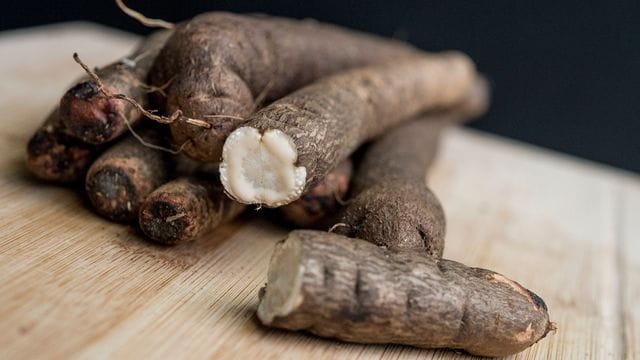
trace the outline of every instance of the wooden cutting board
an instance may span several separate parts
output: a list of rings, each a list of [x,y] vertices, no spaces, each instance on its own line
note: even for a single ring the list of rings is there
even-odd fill
[[[234,358],[460,358],[466,355],[446,350],[429,351],[400,346],[364,346],[321,339],[305,334],[261,328],[254,316],[258,290],[265,281],[265,272],[274,243],[287,231],[260,219],[258,211],[212,233],[195,243],[176,247],[162,247],[147,243],[134,228],[112,223],[95,216],[74,189],[58,187],[32,179],[22,165],[26,141],[69,84],[82,73],[70,56],[76,50],[90,66],[103,65],[127,53],[137,38],[132,35],[89,24],[73,23],[0,33],[0,245],[0,358]],[[491,268],[521,282],[545,298],[558,331],[514,358],[635,358],[640,350],[640,177],[475,131],[456,129],[449,131],[428,181],[444,203],[448,221],[446,257],[474,266]]]

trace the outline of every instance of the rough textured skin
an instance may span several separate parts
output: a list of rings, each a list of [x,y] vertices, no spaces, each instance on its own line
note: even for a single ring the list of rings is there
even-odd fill
[[[424,184],[424,180],[420,181],[409,180],[406,182],[400,179],[387,179],[376,184],[359,193],[342,213],[339,222],[348,226],[337,226],[335,232],[349,236],[361,238],[376,244],[395,249],[403,248],[423,251],[432,256],[442,257],[444,249],[445,227],[446,222],[444,212],[438,199]]]
[[[308,191],[325,178],[328,172],[349,156],[362,143],[380,135],[391,127],[420,113],[449,107],[461,101],[474,84],[475,74],[473,63],[462,53],[451,52],[438,55],[417,57],[399,60],[392,63],[351,70],[322,79],[275,102],[252,115],[244,126],[256,128],[261,132],[271,129],[281,130],[292,139],[297,150],[298,160],[296,166],[305,167],[307,176],[303,193]]]
[[[400,125],[378,139],[366,149],[353,180],[351,198],[348,205],[344,208],[338,222],[342,224],[334,229],[337,233],[370,241],[376,244],[394,248],[420,249],[433,256],[441,257],[444,249],[445,227],[445,215],[438,199],[425,184],[425,174],[436,156],[441,129],[449,124],[463,122],[480,115],[487,109],[489,101],[487,82],[480,77],[463,102],[454,108],[444,112],[427,115],[408,123]]]
[[[375,185],[389,181],[394,181],[404,182],[411,186],[425,187],[425,177],[427,170],[436,157],[441,131],[448,123],[455,121],[446,115],[426,115],[394,128],[368,146],[365,151],[353,179],[352,194],[358,194]]]
[[[308,192],[302,195],[301,198],[287,205],[277,208],[282,214],[286,221],[300,227],[310,228],[311,227],[317,228],[325,225],[327,218],[335,215],[341,207],[342,202],[345,198],[348,190],[353,168],[351,161],[348,159],[341,163],[338,167],[330,172],[325,179]]]
[[[171,127],[175,142],[181,144],[187,142],[186,153],[194,158],[211,162],[219,162],[224,141],[230,132],[241,124],[241,120],[229,118],[206,118],[207,115],[228,115],[246,117],[260,105],[254,102],[259,98],[268,101],[274,100],[319,78],[341,70],[372,64],[386,62],[417,53],[416,49],[402,42],[377,37],[309,20],[295,20],[256,15],[238,15],[220,12],[201,14],[177,28],[158,58],[150,75],[152,84],[161,85],[173,78],[168,94],[166,113],[170,114],[179,109],[187,116],[210,121],[212,127],[207,129],[176,121]]]
[[[96,83],[92,80],[84,80],[69,89],[62,98],[60,104],[60,112],[62,120],[72,135],[88,143],[101,144],[117,138],[127,130],[125,119],[133,124],[141,118],[140,113],[129,103],[124,100],[109,98],[100,92]],[[104,85],[107,92],[111,94],[125,94],[145,107],[147,103],[147,90],[144,86],[147,76],[155,58],[171,33],[167,30],[154,33],[141,42],[137,48],[127,58],[114,63],[96,71]]]
[[[400,125],[387,132],[368,146],[357,168],[357,172],[353,179],[353,193],[358,193],[367,188],[386,179],[417,180],[422,184],[428,168],[435,158],[439,139],[440,131],[449,125],[467,122],[483,114],[488,108],[490,101],[489,89],[486,80],[482,77],[478,77],[465,97],[454,107],[441,111],[431,112],[411,121]]]
[[[237,203],[225,196],[221,185],[214,180],[195,177],[183,177],[164,184],[149,195],[141,207],[139,215],[139,226],[151,240],[165,244],[172,245],[192,241],[223,223],[232,220],[244,210],[244,205]]]
[[[141,203],[149,193],[167,181],[170,166],[166,154],[159,150],[147,147],[131,136],[124,139],[109,149],[92,164],[86,176],[85,185],[86,192],[96,211],[101,215],[114,221],[129,222],[136,220]],[[149,129],[141,133],[145,141],[156,144],[160,143],[161,136],[156,132]]]
[[[550,322],[546,306],[542,299],[517,283],[489,270],[469,267],[456,262],[432,257],[411,251],[395,252],[358,239],[352,239],[335,234],[309,230],[292,231],[285,241],[278,244],[271,260],[266,290],[262,294],[257,314],[265,325],[292,330],[305,330],[320,336],[361,343],[394,343],[426,348],[449,348],[460,349],[479,356],[505,356],[519,352],[543,338],[554,326]],[[275,271],[286,253],[296,247],[300,249],[298,266],[287,270],[301,273],[301,286],[293,306],[288,313],[270,319],[264,308],[269,302],[271,284],[280,276],[286,275]]]
[[[64,183],[75,182],[82,179],[99,149],[95,146],[83,143],[69,135],[59,117],[58,108],[56,108],[36,131],[27,144],[26,155],[26,166],[31,172],[40,179]]]

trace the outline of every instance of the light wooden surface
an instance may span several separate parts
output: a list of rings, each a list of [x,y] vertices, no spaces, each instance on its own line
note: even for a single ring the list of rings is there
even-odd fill
[[[91,65],[102,65],[127,52],[133,46],[134,36],[84,24],[68,24],[0,34],[0,113],[2,117],[0,135],[0,358],[255,358],[388,358],[461,358],[466,356],[447,350],[427,351],[401,346],[367,346],[333,342],[298,333],[269,330],[258,325],[253,315],[273,244],[285,234],[285,230],[261,220],[248,217],[227,226],[190,245],[168,248],[147,244],[134,229],[104,221],[90,212],[75,191],[37,182],[30,177],[22,165],[25,142],[71,81],[82,73],[70,56],[75,50]],[[449,132],[429,180],[444,204],[448,220],[446,257],[472,265],[491,268],[521,282],[545,298],[558,331],[514,358],[637,358],[640,350],[640,179],[633,175],[473,131],[457,129]]]

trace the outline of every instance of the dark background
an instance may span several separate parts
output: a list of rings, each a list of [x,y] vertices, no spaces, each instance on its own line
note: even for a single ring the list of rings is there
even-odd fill
[[[640,171],[640,1],[571,2],[567,1],[390,1],[283,1],[197,1],[193,0],[157,1],[127,0],[127,4],[148,16],[175,22],[189,18],[202,11],[225,10],[239,12],[261,12],[297,18],[309,17],[387,36],[403,39],[427,50],[459,49],[469,54],[476,62],[480,70],[489,75],[494,87],[494,101],[490,113],[470,126],[634,171]],[[84,20],[93,21],[141,33],[150,31],[120,12],[111,0],[82,1],[61,1],[5,0],[0,15],[0,26],[2,30],[63,21]]]

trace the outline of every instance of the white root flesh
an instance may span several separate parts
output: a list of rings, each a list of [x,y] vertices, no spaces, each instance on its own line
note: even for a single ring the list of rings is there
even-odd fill
[[[299,306],[303,299],[301,291],[304,268],[301,263],[302,250],[299,242],[290,241],[286,241],[277,245],[269,267],[268,280],[269,287],[265,293],[262,301],[260,301],[257,311],[257,315],[264,324],[271,324],[274,318],[287,316],[295,309]]]
[[[280,130],[268,130],[262,135],[257,129],[250,127],[240,127],[231,133],[225,142],[220,167],[220,175],[221,181],[227,193],[238,202],[249,204],[258,204],[270,207],[278,207],[289,203],[300,197],[306,182],[306,168],[296,166],[298,154],[297,150],[291,138]]]

